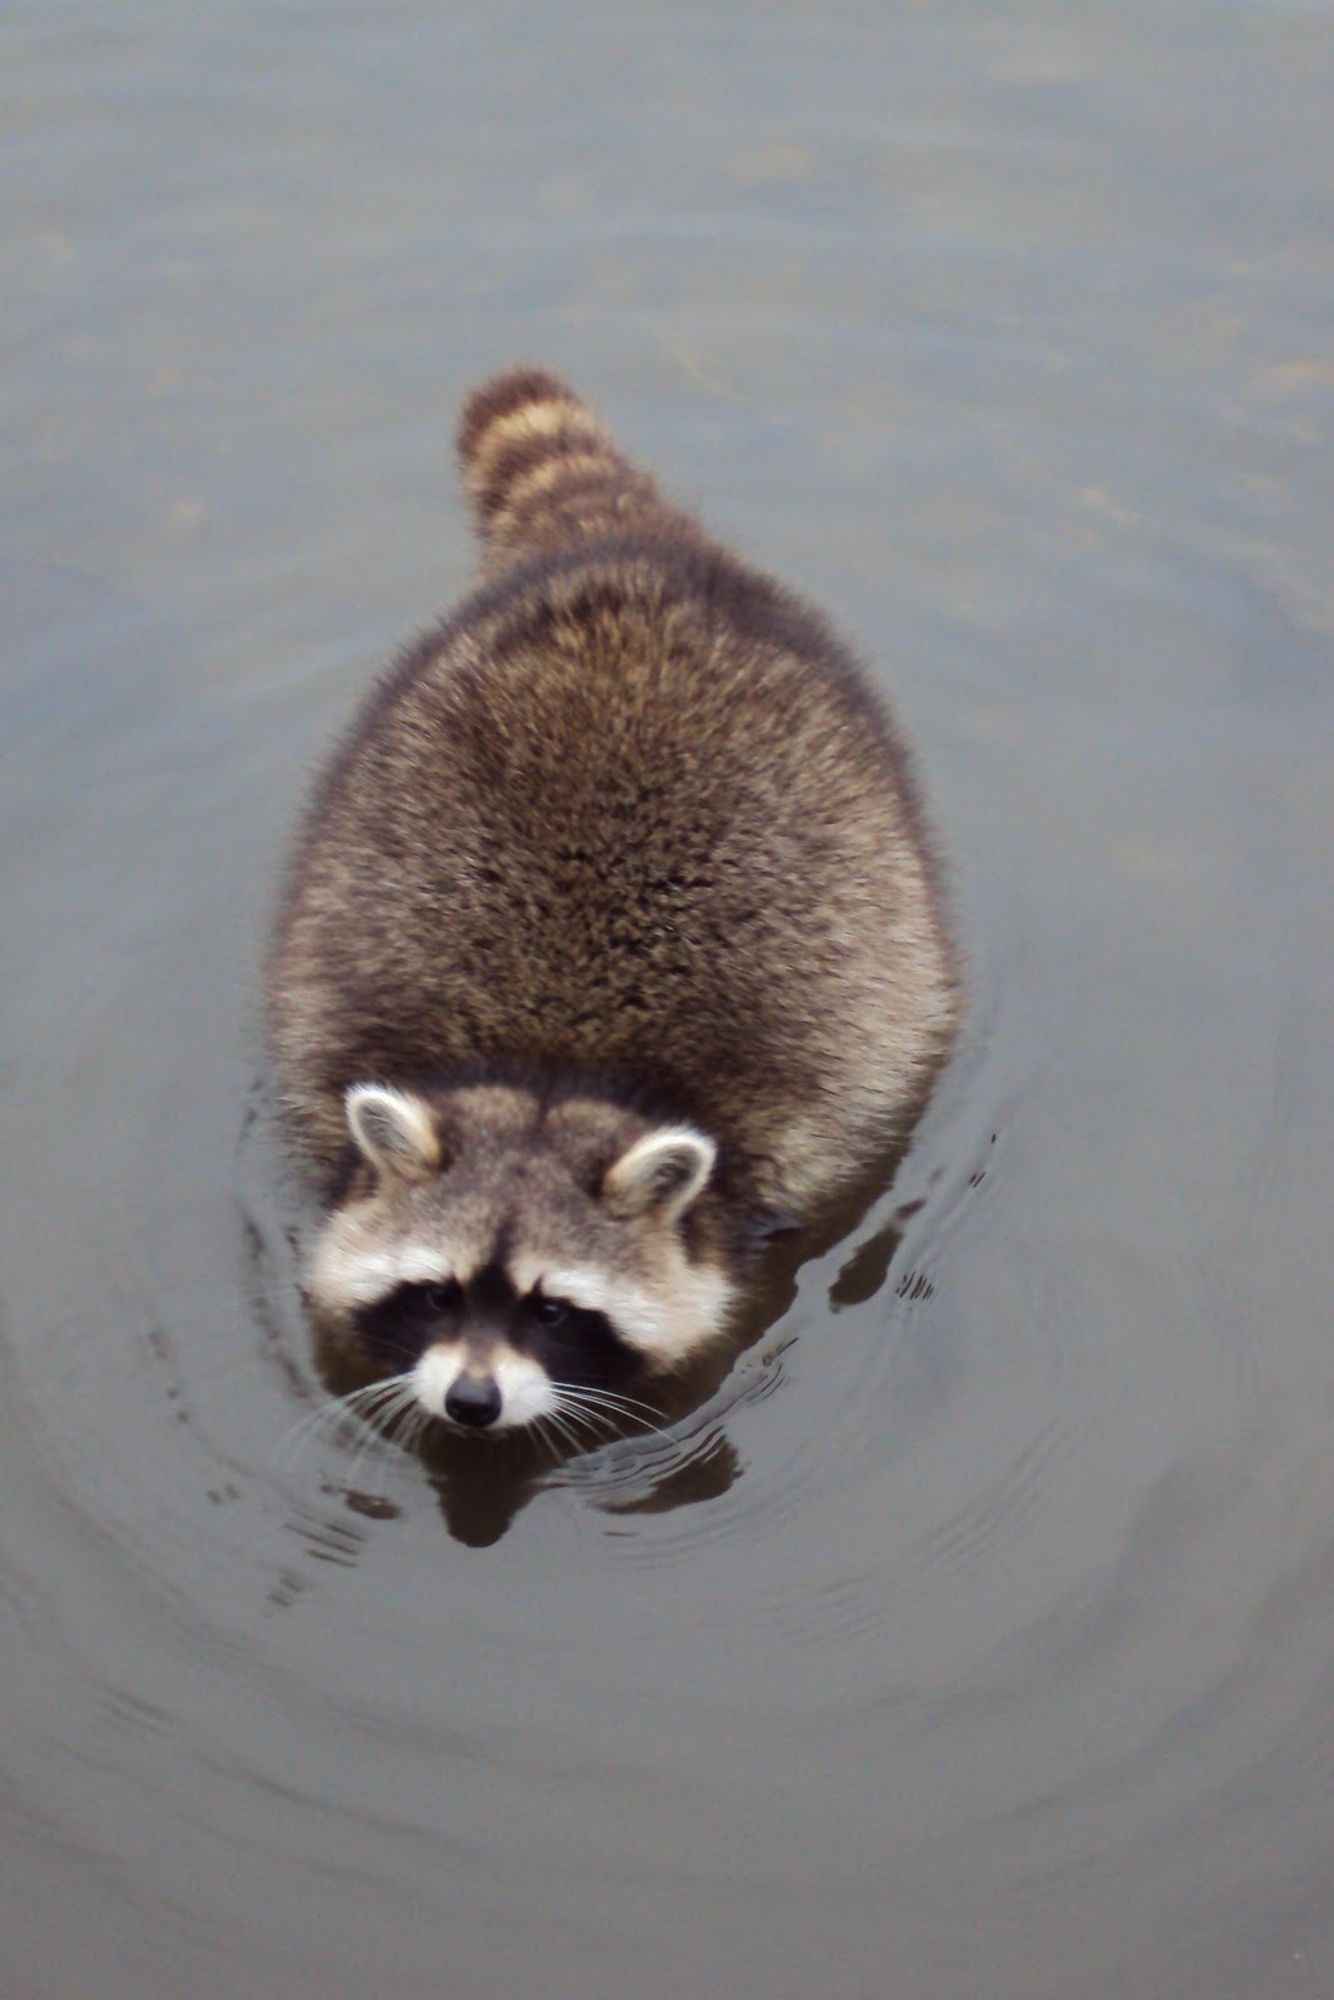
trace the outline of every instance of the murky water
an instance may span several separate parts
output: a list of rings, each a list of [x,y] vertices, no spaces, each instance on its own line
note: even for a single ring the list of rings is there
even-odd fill
[[[4,1148],[0,1613],[6,1622],[0,1880],[7,1999],[249,1995],[672,2000],[703,1993],[837,2000],[1243,2000],[1334,1991],[1334,1341],[1330,1340],[1332,692],[1329,428],[1334,389],[1334,20],[1326,6],[1235,4],[540,7],[11,0],[2,24],[3,604]],[[897,695],[945,834],[971,966],[969,1027],[891,1193],[677,1436],[590,1460],[497,1515],[477,1496],[450,1522],[419,1466],[328,1435],[286,1443],[319,1396],[292,1296],[286,1216],[252,1105],[256,956],[280,848],[308,773],[378,659],[459,590],[471,558],[446,456],[452,399],[479,373],[522,354],[565,369],[675,490],[743,548],[834,608]]]

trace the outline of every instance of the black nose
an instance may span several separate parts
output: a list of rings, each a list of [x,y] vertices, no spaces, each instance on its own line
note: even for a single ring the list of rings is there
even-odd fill
[[[492,1424],[500,1414],[502,1398],[498,1386],[492,1378],[475,1379],[461,1375],[449,1389],[445,1398],[445,1412],[452,1420],[463,1425],[480,1428]]]

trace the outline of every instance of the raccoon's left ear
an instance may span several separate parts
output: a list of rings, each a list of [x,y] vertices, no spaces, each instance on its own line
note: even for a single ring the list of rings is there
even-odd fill
[[[663,1223],[675,1222],[689,1208],[705,1186],[715,1162],[716,1149],[712,1141],[688,1126],[657,1131],[636,1142],[607,1170],[602,1187],[603,1200],[614,1215],[625,1218],[651,1214]]]
[[[363,1157],[382,1174],[401,1180],[421,1179],[439,1168],[441,1161],[440,1139],[428,1105],[416,1095],[386,1086],[360,1083],[346,1092],[345,1109],[351,1135]]]

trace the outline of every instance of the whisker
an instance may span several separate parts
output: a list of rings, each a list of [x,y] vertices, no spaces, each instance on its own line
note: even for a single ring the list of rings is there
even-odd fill
[[[559,1392],[572,1408],[598,1412],[598,1416],[623,1416],[627,1413],[619,1402],[612,1402],[608,1396],[593,1396],[582,1388],[573,1388],[562,1382]]]
[[[356,1414],[379,1429],[390,1423],[405,1409],[412,1406],[415,1401],[415,1391],[408,1381],[396,1381],[381,1386],[378,1393],[367,1396],[360,1405]]]
[[[535,1438],[546,1451],[554,1454],[555,1447],[547,1418],[544,1414],[530,1419],[529,1426]]]
[[[572,1447],[572,1441],[564,1431],[555,1412],[548,1410],[530,1420],[528,1427],[547,1453],[554,1458],[558,1456],[563,1446]]]
[[[561,1394],[569,1394],[591,1403],[597,1403],[625,1411],[642,1411],[657,1419],[662,1413],[651,1405],[619,1392],[592,1385],[559,1383]]]
[[[382,1443],[385,1435],[380,1427],[386,1417],[395,1418],[412,1400],[411,1376],[405,1373],[359,1387],[308,1412],[291,1427],[283,1443],[282,1465],[289,1474],[305,1449],[324,1432],[334,1441],[345,1431],[352,1428],[357,1438],[358,1448],[348,1475],[352,1476],[377,1443]]]
[[[290,1428],[283,1441],[279,1461],[285,1471],[290,1471],[306,1448],[326,1429],[333,1438],[344,1425],[361,1422],[356,1412],[348,1408],[344,1399],[339,1398],[308,1413]]]
[[[411,1451],[431,1421],[431,1416],[415,1398],[396,1412],[385,1434],[402,1450]]]
[[[364,1466],[369,1462],[386,1455],[390,1449],[389,1437],[382,1419],[373,1422],[367,1421],[347,1474],[349,1481],[360,1477]]]
[[[428,1434],[435,1420],[432,1414],[422,1407],[410,1421],[403,1442],[403,1449],[415,1452],[423,1437]]]
[[[370,1410],[379,1402],[389,1403],[406,1393],[412,1393],[412,1378],[410,1374],[403,1373],[364,1386],[351,1392],[345,1400],[349,1406],[359,1406],[363,1411]]]
[[[599,1430],[610,1426],[613,1420],[609,1412],[587,1407],[572,1399],[561,1397],[557,1406],[562,1416],[572,1425],[580,1425],[588,1429],[592,1443],[599,1442]]]
[[[318,1409],[306,1413],[290,1427],[284,1435],[280,1445],[280,1457],[284,1466],[290,1466],[320,1428],[337,1420],[342,1411],[322,1404]]]
[[[355,1486],[361,1478],[363,1465],[374,1456],[382,1452],[385,1446],[385,1440],[380,1432],[368,1426],[366,1433],[359,1443],[345,1474],[346,1481],[349,1486]]]
[[[572,1450],[578,1451],[582,1448],[579,1439],[564,1420],[559,1408],[545,1411],[542,1418],[543,1423],[549,1425],[559,1439]]]
[[[409,1452],[430,1418],[417,1401],[414,1393],[410,1391],[390,1408],[379,1429],[384,1449],[378,1456],[379,1474],[376,1490],[377,1497],[383,1498],[387,1490],[391,1468],[396,1454]]]
[[[657,1434],[667,1428],[661,1420],[662,1413],[635,1399],[622,1397],[614,1393],[562,1384],[561,1393],[589,1411],[596,1411],[608,1419],[624,1418],[639,1425],[641,1432]]]
[[[602,1432],[591,1437],[587,1449],[593,1449],[611,1445],[619,1438],[641,1440],[666,1435],[668,1427],[664,1425],[650,1425],[645,1419],[633,1415],[623,1416],[619,1413],[599,1411],[595,1413],[602,1421],[605,1427]]]

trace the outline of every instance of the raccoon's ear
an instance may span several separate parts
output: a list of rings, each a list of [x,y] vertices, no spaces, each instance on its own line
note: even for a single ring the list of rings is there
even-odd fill
[[[350,1134],[362,1156],[382,1174],[402,1180],[420,1179],[437,1169],[441,1161],[441,1145],[434,1121],[425,1101],[407,1092],[381,1085],[358,1084],[346,1092],[345,1107]]]
[[[676,1127],[651,1133],[631,1146],[607,1171],[602,1186],[603,1200],[613,1214],[625,1218],[649,1214],[666,1224],[682,1216],[703,1189],[715,1164],[716,1148],[711,1140],[689,1127]]]

